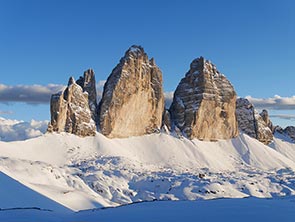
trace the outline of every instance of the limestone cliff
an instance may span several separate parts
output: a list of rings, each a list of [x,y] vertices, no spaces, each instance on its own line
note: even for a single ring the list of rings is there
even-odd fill
[[[48,128],[48,132],[65,132],[72,133],[79,136],[90,136],[96,134],[96,126],[95,122],[92,118],[92,113],[89,106],[89,95],[87,91],[83,91],[83,88],[79,85],[83,82],[81,81],[78,85],[72,77],[69,80],[67,88],[63,91],[57,94],[52,95],[50,103],[51,119]]]
[[[179,84],[174,94],[173,101],[170,108],[170,112],[174,126],[180,129],[185,136],[191,139],[196,138],[203,140],[208,140],[229,139],[237,136],[238,132],[237,123],[235,115],[236,105],[236,94],[233,87],[223,74],[221,74],[211,62],[201,57],[192,62],[189,70]]]
[[[267,111],[265,110],[260,114],[256,111],[253,105],[248,100],[243,98],[239,98],[238,100],[237,98],[236,114],[238,122],[239,129],[250,136],[257,139],[265,144],[269,144],[273,139],[273,135],[272,130],[273,127],[271,122],[269,119]]]
[[[161,126],[162,116],[164,109],[164,100],[162,84],[162,73],[155,63],[154,59],[149,60],[147,55],[141,46],[133,46],[127,50],[125,54],[121,59],[118,65],[115,67],[105,83],[103,93],[98,112],[100,132],[106,136],[112,138],[116,137],[119,138],[149,134],[158,131]]]

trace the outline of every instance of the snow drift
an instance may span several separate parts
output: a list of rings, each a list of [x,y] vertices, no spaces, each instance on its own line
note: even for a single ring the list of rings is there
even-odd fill
[[[136,202],[156,200],[185,200],[208,199],[227,197],[237,198],[250,196],[265,197],[286,196],[294,194],[295,144],[288,143],[277,138],[270,147],[244,134],[234,139],[214,142],[208,142],[178,138],[162,133],[124,139],[109,139],[98,133],[95,137],[80,138],[74,135],[64,133],[58,134],[53,133],[25,141],[7,142],[0,142],[0,170],[26,186],[72,210],[79,210],[99,207],[114,206]]]

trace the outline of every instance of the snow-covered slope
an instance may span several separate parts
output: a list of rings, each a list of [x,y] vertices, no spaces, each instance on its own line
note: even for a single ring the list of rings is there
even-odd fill
[[[295,168],[294,155],[285,155],[292,152],[293,146],[285,146],[286,152],[279,148],[280,141],[274,140],[275,148],[271,148],[244,134],[234,139],[214,142],[206,142],[195,140],[179,139],[163,133],[125,139],[109,139],[100,134],[93,137],[82,138],[69,134],[64,133],[60,134],[46,134],[40,137],[24,141],[10,142],[0,142],[0,170],[6,174],[34,190],[59,203],[73,210],[77,210],[108,206],[113,206],[147,200],[185,200],[208,199],[224,197],[244,197],[249,196],[266,197],[283,196],[294,194],[295,186],[294,172]]]
[[[44,211],[53,210],[56,212],[68,212],[67,208],[63,207],[59,204],[32,190],[28,188],[4,174],[4,173],[0,172],[0,208],[3,212],[3,210],[12,210],[16,208],[25,209],[38,209]]]
[[[41,211],[32,209],[28,210],[0,211],[0,221],[29,222],[70,222],[74,221],[93,222],[101,221],[108,222],[156,222],[164,221],[175,222],[185,221],[186,222],[214,222],[218,221],[235,222],[260,222],[264,221],[271,222],[293,222],[295,215],[295,207],[294,198],[270,199],[249,198],[241,199],[221,199],[209,201],[169,201],[149,202],[134,204],[116,208],[109,208],[101,210],[91,210],[74,213],[61,213]]]

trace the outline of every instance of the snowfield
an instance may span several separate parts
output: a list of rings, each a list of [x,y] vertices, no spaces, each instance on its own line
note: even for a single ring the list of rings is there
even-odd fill
[[[80,138],[74,135],[64,133],[58,134],[46,134],[40,137],[24,141],[8,142],[0,142],[0,171],[29,188],[62,205],[74,211],[104,207],[117,206],[135,202],[159,200],[197,200],[202,199],[256,197],[277,197],[293,195],[295,188],[294,163],[295,151],[295,144],[289,143],[276,138],[270,146],[266,146],[244,134],[234,139],[214,142],[207,142],[174,137],[163,133],[125,139],[109,139],[98,133],[95,137]],[[6,208],[5,203],[1,201],[0,208]],[[23,207],[16,204],[15,207]]]
[[[221,199],[206,201],[161,201],[137,203],[120,207],[83,211],[77,213],[59,212],[54,212],[35,209],[25,209],[0,211],[0,221],[26,222],[70,222],[74,221],[93,222],[151,222],[161,222],[165,221],[174,222],[214,222],[218,221],[235,222],[245,222],[254,221],[260,222],[264,221],[271,222],[293,222],[295,215],[295,198],[273,199],[245,198],[243,199]]]

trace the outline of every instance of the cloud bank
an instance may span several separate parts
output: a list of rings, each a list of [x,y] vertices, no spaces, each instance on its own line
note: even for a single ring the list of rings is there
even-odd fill
[[[50,84],[44,86],[42,85],[22,85],[10,86],[2,84],[0,84],[0,101],[1,103],[22,102],[30,104],[40,104],[49,103],[51,95],[58,92],[62,90],[65,86],[62,85]]]
[[[295,120],[295,115],[289,114],[273,114],[269,115],[270,117],[283,119],[288,120]]]
[[[255,108],[261,109],[278,110],[294,110],[295,108],[295,96],[289,97],[282,97],[278,95],[273,96],[275,97],[267,98],[256,98],[249,96],[244,97],[249,100],[253,105],[254,103]]]
[[[16,120],[5,119],[0,117],[0,141],[7,141],[5,142],[12,141],[25,140],[43,135],[46,131],[47,129],[48,121],[37,121],[33,120],[29,122],[20,121]]]
[[[66,87],[63,85],[52,84],[44,85],[20,85],[12,86],[0,84],[0,103],[24,102],[30,104],[44,104],[49,103],[51,95],[60,91]],[[257,98],[250,96],[245,96],[249,101],[254,104],[255,107],[259,109],[280,110],[295,110],[295,96],[289,97],[282,97],[278,95],[273,96],[275,97],[265,98]],[[173,91],[164,93],[165,99],[165,105],[167,109],[170,106],[173,100],[173,96],[174,92]],[[97,90],[98,100],[100,99],[102,95],[103,87],[106,81],[102,80],[97,82],[96,86]]]

